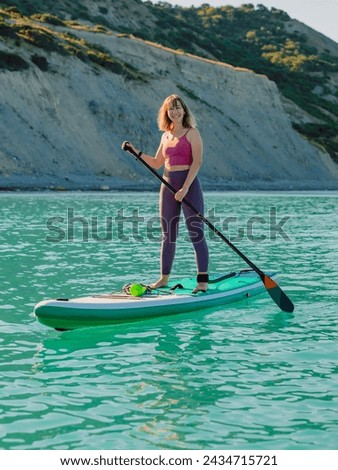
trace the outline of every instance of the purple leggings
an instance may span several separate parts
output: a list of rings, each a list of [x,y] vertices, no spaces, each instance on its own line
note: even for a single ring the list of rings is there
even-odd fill
[[[182,206],[190,238],[195,249],[197,268],[199,273],[208,273],[208,249],[204,235],[204,222],[186,206],[176,201],[173,193],[162,183],[160,193],[160,215],[162,231],[161,262],[161,273],[164,275],[170,275],[175,254],[176,242],[178,231],[181,208]],[[197,211],[203,214],[204,209],[203,196],[200,184],[197,176],[189,188],[186,198]],[[171,171],[165,170],[164,176],[171,185],[177,190],[181,189],[190,170],[178,171]]]

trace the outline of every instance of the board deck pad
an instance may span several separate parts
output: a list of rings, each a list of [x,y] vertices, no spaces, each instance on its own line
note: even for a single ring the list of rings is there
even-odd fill
[[[56,329],[62,330],[127,322],[200,310],[214,306],[223,305],[257,295],[265,292],[265,288],[259,276],[253,271],[248,270],[212,277],[207,292],[199,292],[195,295],[192,291],[196,286],[196,278],[177,279],[170,282],[167,288],[155,289],[139,297],[135,297],[126,293],[122,289],[118,292],[95,294],[69,299],[56,299],[40,301],[34,308],[34,314],[40,323]],[[172,288],[180,284],[182,288],[178,287],[173,291]],[[276,274],[270,273],[270,277],[275,278]]]

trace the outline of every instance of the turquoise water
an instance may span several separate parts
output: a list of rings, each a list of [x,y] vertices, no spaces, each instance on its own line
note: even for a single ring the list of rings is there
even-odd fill
[[[207,214],[220,218],[216,224],[261,270],[278,270],[281,284],[297,307],[292,315],[279,311],[268,295],[205,311],[110,327],[59,332],[40,325],[30,312],[41,299],[111,291],[130,281],[152,281],[158,276],[159,229],[157,218],[157,195],[153,193],[5,193],[0,195],[0,278],[1,282],[0,303],[1,350],[0,373],[0,449],[338,449],[338,443],[338,345],[337,271],[338,261],[338,193],[256,193],[206,193]],[[220,239],[208,235],[212,272],[221,273],[247,267]],[[176,274],[195,275],[194,257],[182,223],[174,270]],[[72,223],[70,216],[84,218]],[[278,229],[278,222],[284,218],[286,223]],[[89,231],[83,233],[82,226],[88,224]]]

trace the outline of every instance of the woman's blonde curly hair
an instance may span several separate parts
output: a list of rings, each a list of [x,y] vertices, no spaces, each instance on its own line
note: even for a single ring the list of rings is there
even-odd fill
[[[167,97],[162,104],[159,110],[157,122],[158,122],[158,126],[161,131],[171,131],[173,124],[168,115],[168,109],[172,106],[176,107],[179,102],[184,110],[184,115],[182,123],[183,127],[188,128],[196,128],[196,123],[195,119],[193,115],[184,101],[180,96],[174,94]]]

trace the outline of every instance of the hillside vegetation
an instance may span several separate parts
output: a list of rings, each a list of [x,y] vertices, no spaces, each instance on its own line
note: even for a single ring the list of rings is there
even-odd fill
[[[74,36],[49,31],[45,24],[63,25],[65,21],[74,28],[83,26],[83,21],[90,21],[100,31],[112,29],[121,33],[129,34],[173,48],[249,69],[267,76],[276,83],[282,94],[306,112],[309,118],[305,120],[294,120],[293,126],[309,139],[325,147],[333,159],[338,163],[337,121],[338,123],[338,45],[332,41],[317,41],[319,34],[290,18],[287,13],[275,8],[268,9],[263,5],[244,4],[240,7],[224,6],[215,8],[205,4],[200,7],[183,8],[163,2],[155,4],[149,1],[131,0],[127,2],[119,0],[94,1],[64,0],[56,2],[49,0],[37,0],[33,2],[22,0],[8,0],[0,3],[4,9],[0,15],[0,36],[12,37],[16,41],[29,41],[38,47],[56,51],[62,54],[73,54],[82,59],[98,63],[130,78],[146,79],[126,64],[107,55],[106,51],[78,41]],[[7,57],[0,53],[0,67],[27,67],[18,57]],[[47,65],[36,56],[35,60],[42,68]],[[26,17],[18,22],[20,14]]]
[[[310,45],[307,35],[295,29],[289,33],[291,20],[287,13],[275,8],[270,10],[261,4],[256,8],[251,4],[244,4],[240,7],[224,6],[216,8],[206,5],[196,8],[173,7],[165,2],[154,5],[150,2],[145,3],[157,19],[157,28],[138,32],[141,37],[154,40],[168,46],[219,60],[240,67],[244,67],[266,75],[277,84],[282,94],[315,118],[314,122],[305,124],[293,123],[296,129],[310,138],[325,146],[333,159],[338,163],[338,144],[337,140],[338,128],[338,91],[337,80],[331,79],[338,76],[338,56],[331,54],[329,49],[319,51],[314,45]]]

